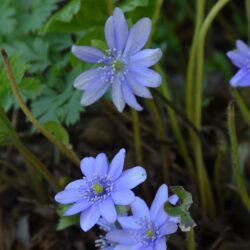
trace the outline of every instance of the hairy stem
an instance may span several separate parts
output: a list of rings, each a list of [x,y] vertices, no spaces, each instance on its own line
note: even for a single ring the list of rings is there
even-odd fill
[[[187,239],[187,250],[194,250],[196,249],[195,244],[195,238],[194,229],[191,229],[190,231],[186,233]]]
[[[187,69],[186,82],[185,96],[186,112],[188,118],[192,120],[193,114],[193,108],[194,104],[193,103],[194,83],[194,73],[196,52],[195,50],[199,32],[202,23],[204,18],[205,8],[205,0],[197,0],[196,3],[196,13],[195,28],[195,32],[193,38],[191,47],[190,52]]]
[[[204,23],[202,25],[198,36],[196,45],[195,50],[197,54],[196,77],[195,85],[194,106],[194,123],[196,127],[200,132],[201,129],[201,124],[202,102],[202,91],[203,73],[204,55],[204,51],[205,39],[208,31],[212,23],[217,15],[221,10],[230,0],[219,0],[213,7],[205,19]],[[195,159],[198,175],[198,181],[199,185],[200,195],[201,204],[204,210],[208,215],[213,216],[214,210],[214,201],[212,193],[211,185],[207,174],[203,159],[202,148],[201,142],[200,142],[195,135],[193,139],[194,143],[193,145],[195,155]]]
[[[233,103],[230,103],[228,109],[228,127],[230,139],[231,147],[231,152],[232,162],[233,172],[236,179],[236,181],[238,188],[239,193],[241,197],[242,201],[250,213],[250,198],[247,192],[247,191],[241,172],[240,162],[238,152],[238,147],[237,136],[235,126],[235,114],[234,107]]]
[[[43,127],[33,115],[23,100],[22,96],[21,96],[16,83],[9,61],[7,54],[4,50],[0,49],[0,51],[6,70],[9,80],[12,91],[15,96],[20,107],[26,116],[31,122],[36,129],[40,132],[53,144],[58,148],[60,152],[66,156],[73,162],[79,167],[80,161],[79,159],[73,150],[68,146],[63,144],[59,141],[49,132]]]

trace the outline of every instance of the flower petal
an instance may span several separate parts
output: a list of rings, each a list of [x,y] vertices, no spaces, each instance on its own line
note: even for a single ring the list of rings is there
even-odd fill
[[[112,99],[114,104],[119,112],[122,112],[125,106],[125,103],[123,95],[121,86],[121,82],[119,78],[120,77],[117,77],[112,85]]]
[[[63,204],[67,204],[75,202],[81,199],[82,199],[82,197],[78,190],[76,189],[72,189],[68,190],[65,190],[60,192],[55,195],[55,200],[59,203]]]
[[[95,160],[94,169],[94,174],[97,174],[101,176],[104,175],[106,175],[108,170],[108,161],[107,156],[103,153],[99,153],[101,154],[98,154]]]
[[[76,180],[72,182],[69,183],[65,188],[65,190],[75,189],[79,189],[80,187],[85,186],[85,181],[83,179],[80,179]]]
[[[162,76],[153,70],[147,68],[143,69],[138,69],[134,68],[132,70],[134,74],[133,74],[137,83],[146,87],[157,87],[161,84],[162,80]]]
[[[237,86],[242,87],[249,87],[250,85],[250,75],[248,72],[248,74],[241,78],[238,82]]]
[[[160,186],[156,194],[151,206],[150,211],[151,217],[153,221],[155,220],[158,215],[159,211],[167,200],[168,200],[168,189],[167,185],[164,184]]]
[[[141,183],[145,181],[147,176],[146,173],[145,169],[139,166],[129,169],[124,171],[121,176],[116,182],[115,185],[118,188],[116,189],[124,188],[131,189],[137,186]]]
[[[159,49],[145,49],[140,51],[134,55],[130,57],[130,60],[129,67],[144,68],[150,67],[159,61],[162,56],[162,51]]]
[[[104,32],[105,34],[105,39],[107,44],[110,49],[114,49],[115,47],[114,30],[114,25],[113,16],[110,16],[107,20],[105,24]]]
[[[131,208],[133,216],[140,218],[145,218],[150,219],[150,212],[148,207],[144,200],[140,199],[142,198],[136,197],[134,202],[131,204]]]
[[[122,228],[127,229],[132,229],[137,230],[141,228],[142,227],[139,222],[138,218],[134,216],[127,216],[123,217],[121,216],[117,219],[118,221],[122,227]]]
[[[113,199],[115,204],[118,205],[128,205],[132,203],[134,201],[135,197],[134,193],[131,190],[127,189],[119,189],[117,190],[112,192],[111,195]]]
[[[149,90],[144,86],[137,83],[135,79],[136,77],[137,76],[132,73],[128,73],[126,77],[127,82],[135,95],[145,98],[153,98]]]
[[[245,70],[247,63],[247,58],[243,55],[237,51],[229,51],[227,54],[227,55],[236,66],[240,68],[244,68]]]
[[[107,239],[113,242],[115,242],[126,245],[132,245],[136,244],[136,240],[133,234],[128,230],[113,230],[115,231],[108,232],[106,236]]]
[[[122,10],[119,8],[115,8],[114,11],[113,15],[114,29],[114,36],[116,48],[118,51],[122,51],[127,41],[128,35],[128,26]]]
[[[128,26],[122,10],[119,8],[115,8],[112,16],[107,19],[105,26],[105,38],[109,48],[111,49],[115,49],[119,51],[123,50],[127,40],[128,36]]]
[[[104,53],[100,50],[94,47],[86,46],[81,46],[73,45],[71,51],[76,57],[83,61],[94,63],[98,63],[98,61],[103,59],[106,57]]]
[[[84,200],[83,200],[81,201],[80,201],[74,204],[68,208],[64,214],[64,216],[68,216],[76,214],[83,211],[89,207],[92,204]]]
[[[233,87],[242,86],[242,79],[244,79],[248,77],[249,73],[247,71],[243,70],[239,70],[231,79],[230,81],[230,85]]]
[[[246,44],[242,41],[241,40],[237,40],[236,42],[236,46],[239,52],[243,54],[244,55],[250,54],[250,49],[247,44]]]
[[[175,204],[179,201],[179,197],[178,196],[174,194],[175,195],[171,195],[168,200],[168,202],[169,202],[173,205],[177,205]]]
[[[95,69],[91,69],[86,71],[82,73],[75,79],[74,84],[73,84],[75,88],[82,90],[83,90],[90,84],[94,81],[96,81],[96,78],[99,77],[100,73],[100,72],[97,68]]]
[[[159,230],[161,235],[162,235],[162,236],[171,234],[176,232],[178,228],[177,224],[175,223],[165,222],[167,223],[165,223],[161,226]]]
[[[81,103],[83,106],[87,106],[92,104],[102,97],[105,93],[109,87],[111,85],[108,83],[104,81],[106,80],[99,79],[91,85],[91,90],[90,88],[86,89],[81,99]]]
[[[163,238],[160,238],[156,240],[154,250],[166,250],[167,248],[166,240],[165,237],[161,237]]]
[[[82,172],[86,177],[91,178],[93,177],[94,170],[95,158],[93,157],[86,157],[82,159],[80,163],[80,167]]]
[[[132,55],[139,51],[142,47],[143,48],[146,43],[147,39],[148,40],[151,30],[151,20],[148,18],[142,18],[132,27],[129,33],[127,42],[125,47],[124,54]]]
[[[80,225],[83,231],[85,231],[85,232],[92,228],[97,222],[99,220],[101,213],[100,215],[99,206],[96,204],[93,205],[81,213],[80,218]]]
[[[110,223],[114,223],[116,221],[117,217],[117,213],[115,208],[114,203],[112,200],[112,199],[109,198],[103,201],[103,202],[99,204],[99,207],[101,214],[106,221]]]
[[[116,180],[121,174],[124,166],[125,154],[126,153],[125,149],[121,149],[114,157],[110,164],[108,175],[110,176],[112,180]]]
[[[131,107],[139,111],[143,110],[142,106],[138,103],[129,85],[125,82],[122,85],[122,89],[125,102]]]

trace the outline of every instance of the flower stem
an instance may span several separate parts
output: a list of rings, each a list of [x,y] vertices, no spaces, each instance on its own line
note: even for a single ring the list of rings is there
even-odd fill
[[[240,162],[238,152],[238,145],[236,132],[235,125],[235,114],[234,107],[233,103],[230,103],[228,109],[228,127],[230,139],[231,147],[231,153],[233,170],[236,180],[236,182],[238,186],[238,190],[241,197],[242,201],[250,213],[250,198],[247,192],[246,186],[245,186],[243,178],[241,174]]]
[[[143,162],[142,144],[141,139],[141,132],[139,122],[139,116],[137,111],[133,109],[131,109],[131,114],[133,126],[133,132],[135,145],[135,149],[136,159],[138,164],[142,164]]]
[[[135,147],[135,152],[137,164],[142,165],[143,165],[143,153],[142,148],[141,133],[139,117],[137,110],[131,109],[131,115],[133,127],[133,135]],[[145,198],[148,202],[150,199],[150,193],[148,187],[147,182],[144,182],[142,185],[143,190],[145,195]]]
[[[18,89],[9,61],[7,54],[4,50],[0,49],[0,51],[6,70],[9,80],[12,91],[15,96],[20,107],[26,116],[31,122],[35,128],[39,131],[53,144],[66,156],[73,162],[78,166],[79,166],[80,162],[80,160],[72,149],[66,145],[63,144],[59,141],[49,132],[43,127],[33,115],[28,108],[22,98]]]
[[[164,140],[166,140],[167,136],[166,135],[164,124],[161,117],[160,113],[155,102],[155,98],[154,100],[147,100],[146,103],[153,119],[154,123],[156,127],[156,131],[158,135],[158,138],[160,138]],[[163,173],[163,177],[165,182],[168,183],[169,181],[169,156],[168,147],[165,145],[163,144],[160,146],[161,150],[162,161]]]
[[[246,0],[246,12],[248,24],[248,41],[250,44],[250,0]]]
[[[195,48],[197,55],[196,76],[194,96],[194,123],[197,129],[201,131],[201,127],[202,95],[203,70],[204,58],[204,47],[206,35],[209,28],[217,15],[221,10],[230,0],[219,0],[213,7],[205,19],[204,23],[202,25],[198,36],[197,41]],[[193,140],[194,144],[193,145],[195,155],[195,159],[198,175],[198,179],[200,194],[201,205],[206,213],[211,216],[213,215],[214,211],[214,201],[211,187],[209,179],[207,175],[206,168],[205,169],[202,153],[202,146],[200,140],[194,135]]]
[[[205,8],[205,0],[197,0],[196,3],[196,11],[195,32],[193,38],[191,47],[190,52],[187,69],[186,82],[185,96],[186,110],[187,117],[192,120],[193,114],[193,108],[194,104],[193,103],[194,83],[194,73],[196,52],[195,50],[199,32],[202,23],[204,18]]]
[[[146,47],[149,47],[150,46],[152,42],[152,38],[155,30],[156,24],[159,18],[161,9],[163,2],[163,0],[156,0],[155,2],[155,6],[151,20],[152,20],[152,31],[146,45]]]
[[[232,90],[232,92],[238,107],[241,113],[241,114],[245,121],[248,125],[250,128],[250,112],[245,102],[244,101],[243,97],[242,97],[236,88]]]
[[[190,177],[193,179],[195,179],[195,175],[193,163],[189,155],[189,153],[187,149],[187,146],[182,135],[181,131],[176,115],[175,111],[170,107],[167,104],[166,108],[171,126],[173,131],[175,135],[179,150],[184,160],[189,172]],[[163,79],[163,83],[161,86],[161,93],[168,99],[170,98],[169,87],[168,89],[168,84],[166,81],[166,79]],[[158,66],[158,71],[160,71],[160,69]]]
[[[107,2],[108,14],[111,15],[112,15],[114,7],[114,3],[113,0],[108,0]]]
[[[190,231],[186,233],[187,239],[187,250],[194,250],[196,249],[195,244],[195,236],[194,231],[192,228]]]

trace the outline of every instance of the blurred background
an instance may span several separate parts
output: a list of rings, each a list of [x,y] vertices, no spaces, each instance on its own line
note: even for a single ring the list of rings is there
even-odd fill
[[[61,142],[69,148],[73,148],[80,158],[104,152],[111,158],[122,147],[127,148],[126,166],[142,165],[147,169],[148,177],[146,188],[138,187],[136,192],[150,201],[158,188],[164,181],[162,177],[162,166],[167,165],[169,170],[168,185],[181,185],[193,195],[194,202],[191,213],[198,226],[194,229],[196,249],[219,250],[250,250],[249,232],[250,222],[249,213],[242,203],[232,170],[226,111],[229,102],[234,99],[228,81],[236,71],[226,56],[226,52],[235,48],[235,40],[240,39],[247,43],[248,27],[245,1],[230,1],[218,15],[209,30],[205,45],[202,111],[203,117],[201,130],[204,160],[214,197],[215,213],[209,217],[200,205],[196,177],[191,175],[184,158],[178,147],[178,141],[173,130],[171,116],[163,99],[157,96],[153,107],[143,100],[139,99],[145,108],[139,115],[142,153],[138,155],[131,109],[127,107],[124,113],[118,113],[111,103],[109,94],[93,105],[85,108],[80,105],[81,92],[73,88],[73,82],[77,75],[90,68],[90,64],[84,63],[75,58],[70,52],[72,44],[76,44],[100,47],[104,38],[104,25],[112,5],[109,0],[18,0],[0,0],[0,47],[7,51],[20,94],[36,119]],[[64,249],[74,250],[95,249],[94,241],[100,233],[97,229],[87,233],[82,232],[77,224],[78,218],[68,220],[59,216],[63,214],[54,201],[55,189],[33,167],[42,163],[59,182],[61,187],[81,175],[78,167],[63,155],[35,129],[20,109],[11,89],[5,69],[1,60],[0,65],[0,223],[0,249],[37,249],[55,250]],[[162,48],[163,56],[156,70],[160,71],[164,77],[163,87],[167,92],[172,104],[180,113],[175,116],[193,166],[193,147],[188,135],[189,124],[185,121],[185,83],[188,60],[195,26],[196,0],[164,0],[161,6],[152,37],[151,48]],[[249,128],[236,107],[236,120],[241,172],[248,190],[250,186]],[[160,1],[148,0],[117,0],[112,3],[122,8],[130,26],[142,17],[154,17],[155,5]],[[179,232],[169,238],[168,247],[173,250],[187,249],[186,233]],[[247,106],[249,103],[250,92],[248,88],[238,90]],[[14,134],[23,145],[19,148],[11,139],[10,133]],[[217,1],[206,0],[206,14]],[[39,162],[30,159],[30,152],[38,158]],[[29,153],[25,152],[22,147],[27,148]],[[150,190],[146,196],[145,189]]]

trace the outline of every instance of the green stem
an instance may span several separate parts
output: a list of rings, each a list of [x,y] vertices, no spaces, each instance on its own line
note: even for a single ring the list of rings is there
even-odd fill
[[[195,244],[195,236],[194,231],[192,228],[190,231],[186,233],[187,239],[187,250],[194,250],[196,249]]]
[[[167,136],[166,136],[164,124],[161,117],[159,110],[158,110],[155,102],[153,101],[155,100],[147,100],[146,103],[153,119],[154,123],[156,127],[156,130],[158,137],[164,140],[166,140]],[[169,156],[168,147],[165,145],[163,144],[160,146],[161,150],[163,173],[163,177],[165,182],[168,183],[169,179]]]
[[[234,105],[231,103],[228,108],[228,127],[231,145],[231,149],[232,165],[238,188],[239,193],[241,197],[242,201],[250,213],[250,198],[247,192],[246,186],[245,186],[243,178],[241,174],[240,162],[238,152],[238,147],[237,136],[235,126],[235,118]]]
[[[114,3],[113,0],[108,0],[107,2],[107,6],[109,15],[112,15],[114,7]]]
[[[132,109],[131,110],[131,115],[133,127],[133,135],[135,147],[135,152],[137,164],[142,165],[143,165],[143,153],[142,149],[141,132],[139,118],[138,112],[136,110]],[[150,190],[149,192],[148,186],[146,182],[144,182],[142,186],[145,196],[146,200],[149,201],[150,201]]]
[[[4,50],[0,49],[1,54],[7,73],[12,91],[15,96],[20,107],[26,116],[31,122],[38,131],[39,131],[67,157],[78,166],[80,165],[80,160],[72,149],[66,145],[63,144],[59,141],[49,132],[43,127],[33,115],[28,108],[23,100],[22,96],[21,96],[16,83],[9,61],[7,54]]]
[[[245,121],[248,125],[250,128],[250,112],[243,98],[240,94],[236,88],[232,90],[232,92],[235,100],[239,109],[241,113],[241,114]]]
[[[182,135],[180,127],[175,113],[172,108],[170,108],[167,104],[166,108],[171,126],[173,131],[175,135],[179,150],[184,160],[189,172],[190,177],[194,180],[195,179],[195,175],[193,163],[189,155],[187,148],[187,146]],[[168,88],[167,83],[163,82],[162,86],[161,84],[161,89],[164,96],[169,99],[170,97],[169,89]]]
[[[203,74],[204,54],[204,50],[205,38],[210,27],[212,23],[217,15],[221,10],[230,0],[219,0],[210,11],[201,27],[198,37],[195,50],[197,54],[196,76],[194,96],[194,123],[197,129],[201,131],[201,122],[202,100],[202,90]],[[198,180],[199,184],[201,205],[206,213],[212,217],[214,210],[214,201],[213,197],[210,183],[203,160],[202,151],[202,146],[200,141],[195,135],[193,139],[194,143],[194,149],[195,159],[198,175]]]
[[[246,0],[246,12],[248,24],[248,41],[250,44],[250,0]]]
[[[156,24],[159,18],[161,9],[163,2],[163,0],[156,0],[155,2],[155,6],[153,14],[151,19],[152,21],[152,31],[149,38],[147,43],[146,46],[147,47],[149,47],[150,46],[152,42],[152,38],[155,30]]]
[[[141,139],[141,132],[139,122],[139,116],[137,111],[133,109],[131,109],[131,114],[133,126],[133,132],[135,145],[135,149],[136,159],[138,164],[142,164],[143,162],[142,144]]]
[[[202,22],[204,18],[205,8],[205,0],[197,0],[196,3],[196,12],[195,31],[192,42],[189,59],[188,62],[186,80],[185,98],[186,106],[186,113],[188,118],[192,120],[193,114],[193,109],[194,105],[193,103],[194,83],[194,73],[196,52],[195,50],[198,37],[198,36]]]

